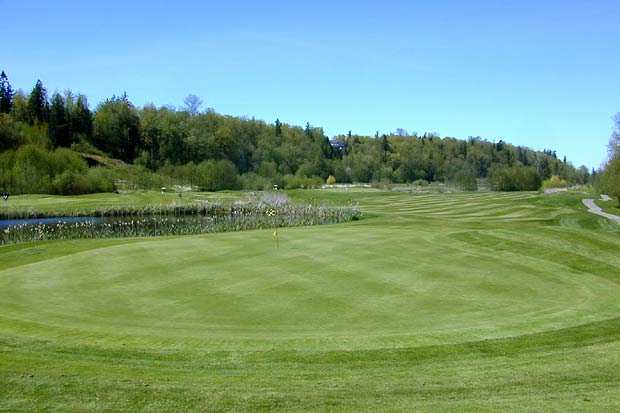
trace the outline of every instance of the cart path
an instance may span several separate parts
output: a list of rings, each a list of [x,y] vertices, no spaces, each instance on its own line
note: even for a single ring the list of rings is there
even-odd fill
[[[593,199],[583,199],[582,202],[588,209],[588,211],[594,214],[605,217],[618,223],[620,223],[620,216],[619,216],[604,212],[598,205],[596,205]]]

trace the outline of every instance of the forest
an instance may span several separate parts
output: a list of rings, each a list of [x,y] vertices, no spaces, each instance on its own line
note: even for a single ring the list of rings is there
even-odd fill
[[[424,185],[433,182],[443,182],[462,190],[477,190],[480,185],[499,191],[538,190],[545,181],[549,185],[588,184],[598,173],[583,166],[577,168],[564,158],[559,160],[554,150],[537,151],[498,140],[492,142],[476,136],[461,140],[432,133],[409,133],[401,128],[392,133],[361,136],[351,132],[331,137],[326,136],[322,128],[308,123],[304,126],[291,125],[276,119],[272,124],[258,119],[219,114],[213,109],[199,110],[203,102],[194,95],[188,96],[181,108],[149,104],[137,108],[125,93],[108,98],[91,109],[87,97],[69,90],[50,95],[39,79],[28,94],[20,90],[15,91],[3,70],[0,80],[0,187],[13,194],[30,193],[75,194],[180,185],[212,191],[227,189],[268,189],[277,186],[285,189],[315,187],[328,183],[366,183],[378,185],[409,183]]]

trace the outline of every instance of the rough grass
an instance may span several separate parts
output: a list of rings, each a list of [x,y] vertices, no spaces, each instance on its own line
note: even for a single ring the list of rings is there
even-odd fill
[[[361,189],[289,192],[290,196],[301,201],[359,202],[366,218],[349,224],[280,230],[278,249],[271,230],[170,238],[68,241],[0,247],[0,410],[67,410],[182,411],[186,410],[405,411],[617,411],[620,407],[620,266],[618,225],[587,213],[579,201],[584,194],[474,193],[423,195]],[[67,202],[101,202],[93,198],[67,198]]]
[[[615,215],[619,215],[620,217],[620,207],[619,202],[617,197],[613,197],[610,201],[603,201],[600,199],[595,199],[595,203],[605,212]]]

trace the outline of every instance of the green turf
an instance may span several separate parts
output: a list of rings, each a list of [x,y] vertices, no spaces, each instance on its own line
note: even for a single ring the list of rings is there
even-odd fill
[[[422,195],[359,188],[350,190],[292,191],[288,195],[301,202],[359,203],[365,215],[363,220],[347,224],[279,230],[278,249],[271,231],[254,231],[171,238],[67,241],[0,247],[0,410],[72,410],[181,411],[185,410],[410,411],[615,411],[620,409],[620,226],[586,212],[579,199],[592,196],[578,192],[548,195],[529,193],[465,193]],[[120,202],[112,195],[58,199],[67,203]],[[24,196],[24,204],[52,205],[57,201]],[[149,193],[126,202],[146,202],[160,194]]]
[[[90,210],[101,208],[130,205],[137,206],[154,205],[176,203],[186,203],[203,200],[226,202],[240,198],[241,194],[237,192],[220,192],[216,193],[196,192],[184,192],[180,198],[177,193],[169,192],[163,193],[155,191],[136,191],[118,194],[111,193],[99,194],[92,194],[77,196],[62,196],[42,194],[32,195],[21,195],[11,196],[8,202],[0,202],[0,212],[5,212],[17,209],[30,209],[40,211],[60,211]]]

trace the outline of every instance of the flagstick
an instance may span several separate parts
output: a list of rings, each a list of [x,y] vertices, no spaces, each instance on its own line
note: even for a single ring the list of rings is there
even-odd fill
[[[273,234],[276,238],[276,247],[278,250],[279,246],[279,240],[277,228],[277,223],[274,218],[274,232]],[[274,209],[272,208],[268,210],[267,210],[266,214],[271,217],[275,217],[276,213]]]

